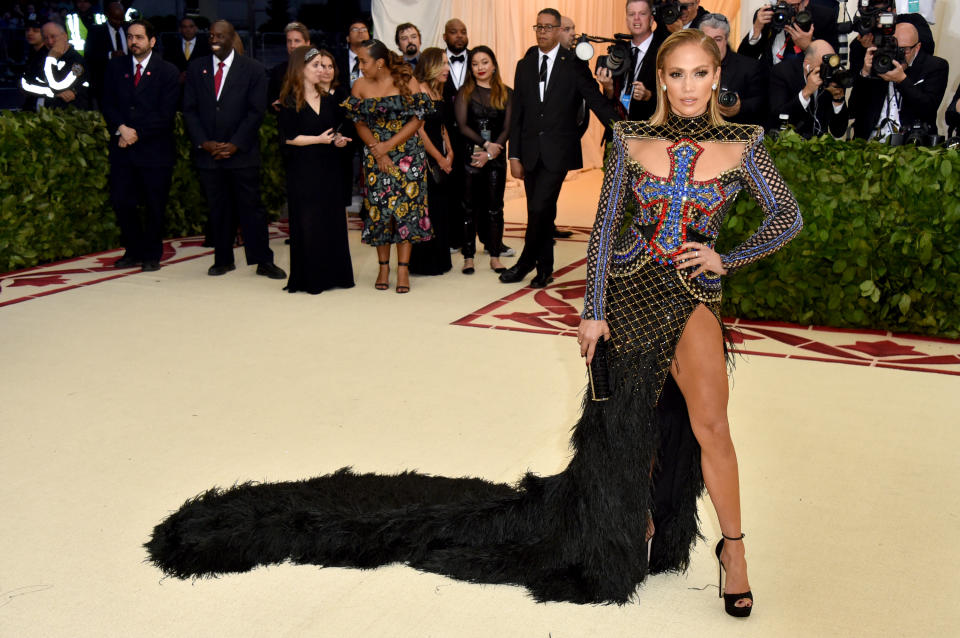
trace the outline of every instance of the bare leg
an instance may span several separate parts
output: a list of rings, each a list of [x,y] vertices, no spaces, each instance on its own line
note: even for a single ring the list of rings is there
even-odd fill
[[[397,244],[398,265],[397,276],[397,284],[396,288],[398,293],[402,293],[409,292],[410,288],[409,269],[409,265],[412,249],[412,245],[408,240]]]
[[[729,537],[738,537],[741,533],[741,515],[737,458],[730,434],[727,416],[728,388],[721,329],[716,317],[702,304],[692,314],[679,341],[671,371],[686,401],[692,429],[701,447],[701,463],[705,483],[718,516],[722,533]],[[724,545],[722,558],[727,574],[726,589],[728,593],[741,593],[750,590],[747,574],[744,543],[726,541]],[[751,605],[748,599],[737,600],[737,606]]]
[[[375,286],[378,290],[386,290],[389,286],[389,270],[390,248],[389,244],[375,246],[379,264],[379,271]]]

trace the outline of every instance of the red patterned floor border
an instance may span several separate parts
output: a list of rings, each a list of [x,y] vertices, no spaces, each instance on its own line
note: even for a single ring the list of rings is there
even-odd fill
[[[896,333],[880,330],[805,326],[779,321],[760,321],[725,318],[724,323],[730,328],[741,345],[737,352],[748,355],[822,362],[960,376],[960,352],[941,355],[928,355],[903,342],[914,341],[960,348],[960,340]],[[585,282],[579,279],[563,281],[565,276],[585,265],[586,259],[581,259],[554,272],[555,282],[545,289],[521,288],[451,323],[460,326],[574,337],[579,319],[576,309],[568,300],[581,297]],[[535,297],[533,303],[526,303],[527,307],[536,306],[536,312],[496,313],[529,296]],[[842,339],[836,346],[824,342],[841,335],[860,336],[882,340],[858,341],[854,344],[844,344]],[[765,351],[750,346],[750,342],[788,350],[784,352]],[[881,357],[910,357],[892,361],[882,361]],[[955,366],[959,369],[934,368],[929,365]],[[551,296],[550,291],[563,293],[561,299]]]

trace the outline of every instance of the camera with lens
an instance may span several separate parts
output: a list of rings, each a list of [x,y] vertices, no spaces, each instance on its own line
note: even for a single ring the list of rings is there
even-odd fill
[[[812,14],[805,10],[797,12],[791,5],[781,1],[770,6],[773,12],[770,24],[773,29],[778,32],[783,30],[787,25],[793,25],[805,32],[809,32],[812,28],[813,20]]]
[[[877,48],[874,53],[871,71],[871,77],[878,77],[895,69],[895,61],[903,65],[906,63],[905,54],[899,47],[896,37],[892,35],[885,35],[874,41]]]
[[[886,0],[860,0],[857,14],[852,21],[852,27],[860,36],[864,36],[874,32],[875,34],[881,30],[882,24],[887,23],[893,24],[895,16],[891,9],[891,3]]]
[[[820,76],[824,86],[833,84],[840,88],[847,89],[851,88],[854,83],[854,76],[850,69],[843,66],[839,55],[835,54],[827,54],[822,57],[822,62],[820,68]]]
[[[618,77],[626,73],[630,70],[632,58],[630,44],[619,39],[620,35],[617,35],[618,40],[607,47],[607,54],[598,56],[596,62],[595,71],[605,68],[609,70],[612,77]]]
[[[944,144],[944,137],[939,135],[935,127],[930,127],[926,122],[914,121],[907,129],[890,135],[886,140],[889,145],[893,146],[910,145],[931,147]]]
[[[740,98],[737,93],[722,86],[718,96],[718,103],[722,106],[728,108],[735,106]]]
[[[658,0],[653,3],[652,12],[657,23],[665,26],[673,23],[680,19],[683,10],[687,8],[688,4],[680,2],[676,0]]]

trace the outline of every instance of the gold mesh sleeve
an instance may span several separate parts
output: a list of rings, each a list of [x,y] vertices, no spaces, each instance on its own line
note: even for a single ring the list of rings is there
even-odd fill
[[[796,200],[778,172],[762,140],[759,136],[745,152],[742,167],[744,185],[757,202],[761,205],[766,215],[758,230],[748,239],[728,253],[721,256],[723,266],[729,273],[775,252],[796,236],[803,227],[803,220]]]
[[[613,126],[613,148],[604,161],[605,175],[599,199],[597,215],[589,240],[587,255],[587,276],[582,319],[604,319],[604,299],[613,245],[618,234],[622,218],[627,181],[626,176],[626,144],[619,123]]]

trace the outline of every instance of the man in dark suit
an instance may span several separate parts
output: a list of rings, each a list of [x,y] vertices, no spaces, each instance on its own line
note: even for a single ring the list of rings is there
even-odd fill
[[[341,85],[352,87],[354,83],[363,74],[359,69],[358,54],[364,42],[370,39],[369,27],[363,19],[355,19],[348,26],[346,39],[347,49],[345,53],[336,55]]]
[[[154,54],[156,39],[153,26],[144,19],[131,22],[127,29],[128,49],[133,57],[119,57],[110,61],[105,71],[102,110],[111,138],[109,145],[111,201],[120,226],[125,253],[113,266],[120,268],[128,268],[140,265],[145,272],[158,270],[162,251],[163,217],[168,199],[175,160],[174,131],[179,73],[175,67]],[[146,211],[142,223],[138,210],[141,203]]]
[[[184,121],[193,146],[198,175],[210,208],[210,225],[214,234],[215,259],[207,274],[218,277],[235,269],[233,248],[236,226],[233,215],[234,211],[242,228],[247,264],[257,264],[257,274],[276,279],[285,279],[286,273],[274,264],[268,237],[268,223],[261,203],[259,133],[267,105],[267,79],[263,65],[234,51],[235,29],[229,22],[221,20],[211,25],[210,36],[212,56],[198,59],[188,66],[184,97]]]
[[[915,13],[897,13],[895,3],[891,0],[872,0],[872,10],[895,14],[895,24],[908,23],[916,27],[921,51],[931,56],[935,54],[935,42],[929,25],[922,15]],[[849,61],[850,67],[854,74],[859,74],[863,67],[866,50],[875,45],[874,33],[868,33],[864,35],[859,35],[849,44]]]
[[[854,119],[854,136],[863,139],[884,138],[889,134],[907,130],[916,123],[926,124],[932,133],[936,131],[937,112],[945,94],[948,80],[949,66],[946,60],[921,51],[918,33],[915,27],[909,23],[896,24],[895,36],[905,57],[905,64],[894,61],[895,69],[876,77],[871,77],[876,46],[867,49],[861,74],[857,77],[851,96],[851,108]]]
[[[667,28],[659,26],[654,32],[651,0],[630,0],[626,5],[626,23],[628,32],[632,35],[631,48],[631,68],[624,74],[614,78],[608,69],[602,68],[597,71],[597,78],[603,88],[604,96],[614,102],[623,119],[634,120],[647,120],[657,108],[656,81],[656,58],[660,46],[669,34]],[[678,19],[677,24],[683,23]]]
[[[192,60],[209,56],[212,52],[207,38],[198,35],[198,28],[194,19],[188,15],[181,19],[179,26],[179,34],[174,45],[164,47],[164,58],[176,66],[181,75],[180,84],[185,83],[187,64]]]
[[[91,88],[95,99],[99,102],[103,98],[104,82],[104,76],[107,65],[110,60],[128,55],[127,36],[124,23],[125,10],[121,2],[112,2],[106,6],[107,21],[90,29],[86,43],[84,54],[91,76]]]
[[[600,93],[587,68],[572,54],[559,45],[561,17],[555,9],[544,9],[537,16],[536,32],[537,46],[531,48],[517,65],[515,77],[509,148],[511,172],[515,178],[523,179],[527,202],[527,226],[524,248],[516,264],[499,276],[503,283],[519,282],[536,267],[536,275],[530,285],[543,288],[550,283],[553,269],[553,241],[551,236],[556,216],[556,205],[567,171],[582,168],[580,136],[577,127],[577,115],[581,100],[585,100],[592,111],[607,125],[621,118],[609,102]]]
[[[721,115],[727,120],[734,123],[766,125],[768,117],[767,106],[769,79],[766,68],[758,61],[736,53],[730,50],[728,41],[730,30],[729,22],[725,16],[715,13],[704,17],[700,25],[701,31],[716,42],[721,54],[721,93],[731,93],[736,95],[736,102],[731,106],[718,105]]]
[[[443,87],[443,97],[446,107],[446,126],[455,155],[452,170],[447,179],[450,192],[465,192],[465,174],[464,163],[456,158],[456,154],[461,153],[469,144],[461,134],[456,120],[454,104],[458,91],[463,85],[470,71],[468,67],[469,56],[467,27],[463,21],[457,18],[452,18],[445,23],[442,37],[445,43],[445,53],[449,66],[449,76]],[[453,197],[449,203],[447,210],[449,228],[460,229],[464,228],[464,206],[460,197]],[[461,247],[463,232],[448,233],[451,252],[458,251]],[[485,224],[480,224],[477,228],[480,234],[480,240],[485,246]],[[516,254],[505,246],[501,251],[501,256],[509,256]]]
[[[948,104],[945,114],[945,118],[948,129],[948,131],[956,135],[959,130],[960,132],[960,87],[958,87],[957,91]]]
[[[836,137],[844,136],[848,123],[848,110],[845,98],[845,90],[831,83],[825,86],[820,76],[820,69],[823,56],[835,53],[833,47],[824,40],[816,40],[808,48],[805,57],[787,60],[775,66],[771,74],[770,85],[770,112],[768,128],[776,128],[782,125],[781,114],[787,116],[788,123],[794,127],[799,134],[807,138],[820,136],[829,132]]]
[[[310,46],[310,33],[307,27],[299,22],[291,22],[284,27],[286,47],[288,58],[270,69],[268,87],[268,102],[274,112],[279,112],[280,108],[279,98],[289,63],[289,57],[295,49],[301,46]]]
[[[739,54],[759,60],[770,69],[784,60],[803,57],[805,51],[814,40],[825,40],[836,50],[839,46],[837,27],[837,10],[820,5],[811,5],[808,0],[786,0],[786,4],[790,5],[796,12],[807,11],[812,15],[812,25],[808,31],[803,30],[794,24],[789,24],[780,32],[771,26],[773,12],[770,6],[762,7],[755,12],[752,30],[745,36],[737,50]]]
[[[681,9],[680,18],[675,22],[669,25],[664,25],[668,35],[679,30],[689,28],[699,28],[702,20],[709,12],[700,5],[700,0],[687,0],[681,3]]]

